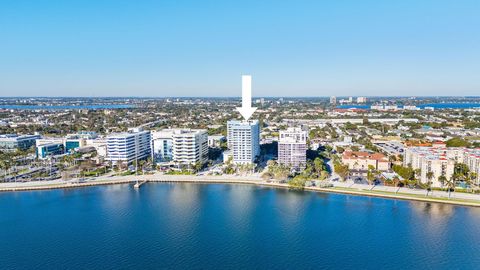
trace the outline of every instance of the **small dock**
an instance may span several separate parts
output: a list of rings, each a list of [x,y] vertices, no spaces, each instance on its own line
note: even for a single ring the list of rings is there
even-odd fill
[[[145,184],[147,181],[148,180],[143,180],[145,181],[137,181],[134,186],[135,189],[139,189],[141,185]]]

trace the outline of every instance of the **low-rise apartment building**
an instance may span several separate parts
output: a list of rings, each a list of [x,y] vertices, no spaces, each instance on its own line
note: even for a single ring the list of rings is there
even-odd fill
[[[382,171],[388,171],[390,168],[390,163],[387,157],[380,153],[374,153],[355,151],[345,151],[342,156],[342,162],[349,167],[350,170],[361,171],[368,171],[369,166],[373,166],[375,170]]]

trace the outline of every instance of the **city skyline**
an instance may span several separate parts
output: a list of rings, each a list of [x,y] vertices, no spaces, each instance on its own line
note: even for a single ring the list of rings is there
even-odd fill
[[[0,269],[417,269],[478,269],[480,236],[480,136],[480,0],[414,0],[392,1],[371,0],[193,1],[62,0],[48,1],[17,0],[0,2],[0,204],[1,244]]]
[[[253,96],[315,97],[322,96],[383,96],[388,93],[406,96],[473,96],[480,90],[480,82],[476,79],[480,64],[480,19],[475,12],[479,6],[478,2],[467,0],[453,2],[444,1],[405,1],[387,4],[380,1],[347,1],[340,3],[298,1],[294,4],[287,2],[196,3],[189,1],[170,3],[108,1],[56,2],[34,2],[16,1],[2,4],[0,11],[0,32],[6,41],[1,44],[2,58],[0,65],[0,96],[96,96],[189,97],[235,97],[240,96],[239,75],[250,74],[254,77]]]

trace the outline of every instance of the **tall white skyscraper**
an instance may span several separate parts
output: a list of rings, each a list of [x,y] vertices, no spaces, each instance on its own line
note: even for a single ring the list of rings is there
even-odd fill
[[[123,133],[112,134],[107,137],[107,160],[111,161],[115,164],[120,161],[125,162],[129,164],[136,160],[146,159],[151,156],[151,136],[150,131],[144,131],[141,129],[136,128]]]
[[[193,165],[197,163],[205,164],[208,160],[208,135],[206,130],[184,129],[180,129],[178,130],[174,130],[173,135],[173,161],[178,164]]]
[[[232,161],[237,164],[249,164],[253,163],[260,154],[260,131],[259,124],[258,120],[241,121],[237,120],[231,120],[227,122],[227,138],[228,146],[232,153],[233,160]]]
[[[295,128],[291,127],[286,130],[282,130],[279,134],[278,155],[278,160],[279,164],[281,164],[292,167],[292,168],[297,170],[305,168],[306,164],[306,152],[307,148],[306,144],[307,136],[307,132],[299,128]]]

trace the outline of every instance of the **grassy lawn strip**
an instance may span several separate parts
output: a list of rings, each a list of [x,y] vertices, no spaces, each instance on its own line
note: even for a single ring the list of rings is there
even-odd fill
[[[340,190],[351,191],[366,194],[373,194],[386,195],[407,198],[405,199],[412,198],[416,198],[421,199],[427,201],[432,201],[455,202],[461,202],[479,205],[480,207],[480,202],[475,200],[462,199],[452,198],[451,199],[439,197],[427,197],[423,195],[412,194],[406,193],[400,193],[402,192],[397,193],[385,191],[373,190],[366,190],[355,188],[333,187],[335,188],[331,188],[335,190]]]

